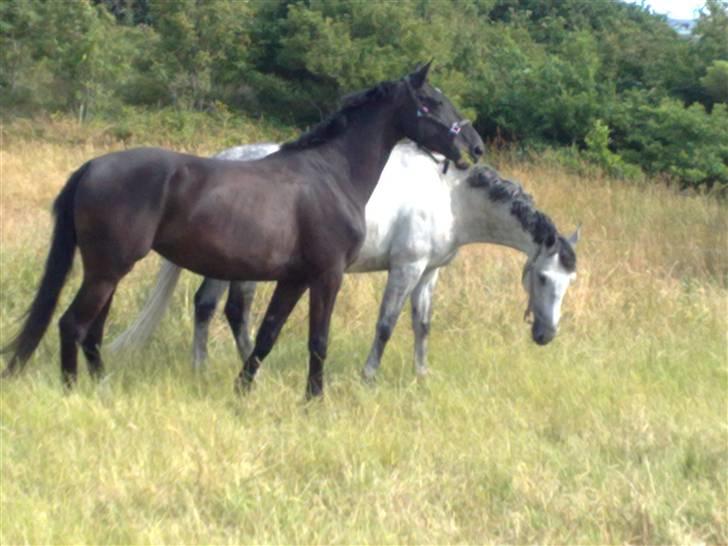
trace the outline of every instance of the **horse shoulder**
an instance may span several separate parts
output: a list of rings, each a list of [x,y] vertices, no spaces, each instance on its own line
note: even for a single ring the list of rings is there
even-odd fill
[[[417,199],[408,207],[401,223],[399,243],[401,247],[408,248],[410,252],[416,251],[420,255],[427,253],[431,262],[439,262],[454,249],[454,220],[449,189],[438,180],[428,179]]]
[[[317,267],[329,267],[327,260],[344,258],[347,265],[354,260],[365,237],[366,229],[363,210],[334,184],[330,184],[325,180],[321,180],[315,184],[301,185],[296,207],[296,217],[301,233],[301,241],[306,240],[306,245],[300,249],[306,257],[306,261]],[[341,253],[332,253],[332,249],[339,249]]]

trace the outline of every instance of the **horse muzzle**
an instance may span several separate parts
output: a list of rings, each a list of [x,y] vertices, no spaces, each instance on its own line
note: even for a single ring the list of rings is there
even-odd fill
[[[475,163],[484,155],[484,149],[480,144],[470,145],[469,152],[470,156]]]
[[[480,158],[484,153],[484,144],[479,134],[475,130],[469,120],[462,120],[453,124],[450,130],[454,143],[459,155],[459,159],[455,163],[456,167],[460,169],[466,169],[478,162]],[[470,155],[469,159],[466,155]]]
[[[474,163],[466,156],[462,154],[461,154],[459,159],[458,160],[454,162],[456,167],[461,170],[465,170],[471,167]]]
[[[461,170],[464,170],[469,168],[478,162],[480,156],[482,156],[482,148],[477,145],[470,146],[464,149],[466,147],[456,146],[459,157],[454,163],[457,168]]]
[[[542,346],[546,345],[552,341],[556,334],[556,329],[537,320],[532,324],[532,338],[535,343]]]

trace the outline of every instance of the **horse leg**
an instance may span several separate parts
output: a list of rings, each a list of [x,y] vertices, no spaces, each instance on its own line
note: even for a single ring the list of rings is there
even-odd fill
[[[411,296],[412,318],[412,324],[415,340],[415,372],[418,377],[423,378],[427,373],[427,346],[431,320],[432,310],[432,302],[434,290],[437,282],[439,271],[438,269],[434,269],[425,273],[413,291]]]
[[[251,387],[256,373],[262,361],[270,352],[285,322],[308,286],[305,282],[278,281],[267,309],[261,326],[257,334],[254,349],[245,361],[244,365],[236,381],[235,387],[238,392],[245,392]]]
[[[419,281],[426,267],[426,262],[419,261],[404,264],[390,269],[376,327],[375,335],[372,346],[362,373],[365,380],[373,380],[381,363],[382,354],[395,326],[405,301]]]
[[[323,368],[327,353],[331,317],[338,292],[340,288],[343,276],[343,267],[339,270],[332,270],[324,274],[311,284],[309,319],[309,372],[306,391],[306,399],[323,395]]]
[[[195,312],[194,340],[193,341],[193,369],[200,369],[205,367],[207,358],[207,347],[210,323],[218,302],[225,290],[228,286],[228,282],[209,278],[205,278],[195,294],[194,298]]]
[[[225,307],[225,314],[234,337],[237,349],[241,359],[244,363],[252,351],[253,345],[249,334],[250,328],[250,317],[252,305],[255,294],[256,286],[256,282],[231,282],[227,301]]]
[[[73,301],[59,321],[59,325],[61,344],[61,369],[63,382],[67,388],[73,387],[77,378],[77,354],[78,350],[77,343],[84,340],[91,325],[107,304],[116,287],[117,281],[84,278],[82,284]]]
[[[99,380],[103,372],[103,362],[100,353],[100,348],[102,343],[104,327],[111,305],[114,294],[113,290],[107,299],[106,303],[92,323],[81,345],[87,361],[89,372],[94,379]]]

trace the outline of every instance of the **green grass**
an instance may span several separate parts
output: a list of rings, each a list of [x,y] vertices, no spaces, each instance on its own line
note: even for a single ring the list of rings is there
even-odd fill
[[[244,543],[391,543],[724,544],[728,542],[728,370],[726,347],[728,304],[728,216],[725,203],[696,195],[679,195],[660,187],[633,187],[606,179],[585,180],[541,165],[506,163],[499,166],[519,179],[565,231],[577,220],[585,222],[577,282],[566,296],[561,332],[546,348],[533,345],[522,316],[526,301],[519,282],[523,258],[514,252],[482,246],[467,249],[442,275],[436,298],[430,350],[431,374],[424,384],[414,380],[408,310],[402,314],[375,386],[363,385],[358,376],[369,348],[384,275],[347,276],[335,313],[323,401],[303,403],[306,368],[306,300],[300,303],[260,373],[255,390],[243,399],[233,395],[233,381],[241,366],[221,316],[211,328],[210,367],[204,375],[191,371],[192,298],[198,279],[186,273],[168,314],[147,350],[107,359],[108,376],[97,386],[83,372],[77,390],[64,395],[59,379],[58,340],[55,322],[22,377],[0,383],[0,544],[111,543],[157,544]],[[67,175],[63,146],[43,149],[59,167],[45,190],[24,176],[22,167],[36,160],[22,140],[6,145],[0,242],[0,338],[7,339],[33,295],[48,245],[47,205]],[[110,338],[126,327],[143,302],[157,265],[154,258],[143,261],[120,287],[109,322]],[[59,307],[67,305],[80,278],[77,268]],[[270,286],[260,292],[254,314],[259,321]]]

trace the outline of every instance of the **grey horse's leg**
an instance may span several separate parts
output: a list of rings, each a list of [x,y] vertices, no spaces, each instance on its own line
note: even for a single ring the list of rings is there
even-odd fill
[[[374,378],[381,363],[382,354],[395,326],[405,301],[412,291],[417,285],[426,266],[426,261],[412,262],[390,269],[376,327],[374,340],[363,371],[363,376],[367,381]]]
[[[414,333],[414,342],[415,346],[414,361],[416,375],[421,378],[427,374],[427,348],[432,312],[432,303],[433,295],[439,275],[439,269],[432,269],[424,274],[412,293],[411,298],[411,307],[412,325]]]
[[[218,302],[227,288],[229,283],[226,281],[222,281],[209,278],[205,278],[203,282],[197,291],[194,298],[195,310],[195,322],[193,348],[193,368],[200,369],[206,365],[207,355],[207,346],[209,329],[209,325]]]
[[[225,314],[234,337],[236,343],[237,349],[243,364],[254,348],[250,335],[250,315],[256,289],[256,282],[231,282],[225,307]]]

